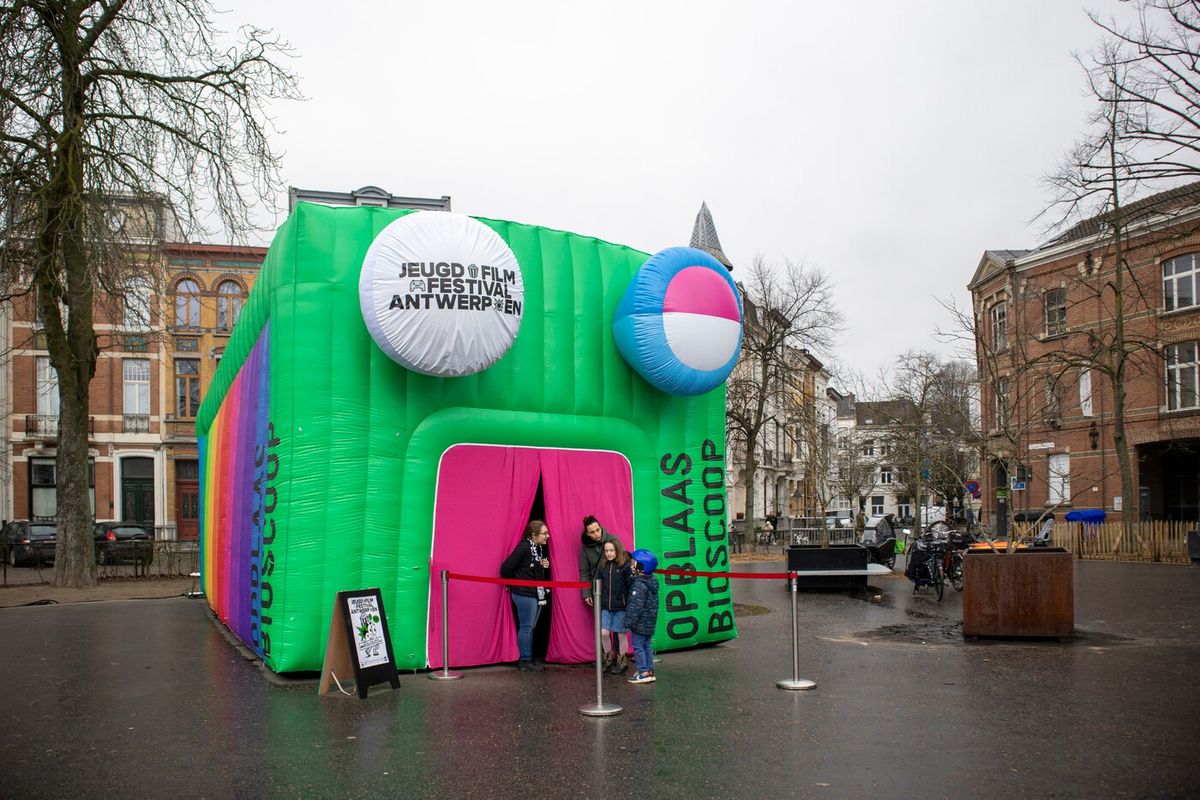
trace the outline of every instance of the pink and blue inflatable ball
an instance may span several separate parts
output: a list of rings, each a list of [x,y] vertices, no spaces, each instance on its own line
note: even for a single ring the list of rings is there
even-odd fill
[[[634,370],[650,384],[667,394],[689,396],[704,394],[725,382],[737,361],[742,335],[742,311],[737,289],[729,273],[715,258],[700,250],[687,247],[673,247],[654,254],[637,272],[617,308],[613,324],[614,336],[619,352]]]

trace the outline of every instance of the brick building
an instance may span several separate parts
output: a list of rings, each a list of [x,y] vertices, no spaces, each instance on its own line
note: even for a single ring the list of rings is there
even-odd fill
[[[1151,196],[1122,209],[1126,269],[1119,315],[1113,286],[1117,275],[1112,215],[1106,214],[1086,220],[1034,250],[986,250],[969,285],[975,316],[983,433],[983,511],[994,521],[1006,502],[1017,512],[1098,508],[1118,517],[1136,503],[1144,519],[1200,520],[1200,352],[1200,182]],[[1123,498],[1114,433],[1114,396],[1099,353],[1111,342],[1120,319],[1128,341],[1126,423],[1137,498]]]
[[[94,322],[100,351],[95,375],[89,387],[90,413],[89,448],[94,515],[97,520],[118,519],[155,527],[157,538],[191,540],[198,537],[199,469],[195,417],[234,326],[267,254],[267,248],[178,242],[171,212],[163,204],[110,197],[114,229],[145,267],[122,299],[97,296]],[[0,411],[7,423],[0,428],[0,519],[52,518],[56,511],[55,464],[59,411],[57,380],[41,335],[32,297],[22,295],[0,305],[0,350],[8,355],[0,365]],[[288,202],[450,210],[450,197],[431,198],[396,196],[371,185],[347,193],[292,188]]]
[[[100,351],[90,388],[89,442],[91,497],[95,519],[124,519],[155,527],[160,538],[195,538],[198,532],[198,464],[194,418],[203,391],[214,372],[221,350],[265,255],[265,248],[147,243],[145,275],[122,302],[98,297],[94,323]],[[8,356],[0,369],[1,401],[5,413],[3,483],[0,499],[4,519],[52,518],[57,510],[55,457],[59,415],[57,383],[31,296],[23,295],[6,305],[0,322]]]
[[[174,243],[164,245],[167,294],[163,311],[165,321],[158,377],[158,395],[166,399],[162,406],[162,458],[163,510],[159,517],[167,535],[192,541],[198,537],[199,503],[199,466],[195,420],[201,400],[216,371],[221,355],[266,256],[266,248]]]

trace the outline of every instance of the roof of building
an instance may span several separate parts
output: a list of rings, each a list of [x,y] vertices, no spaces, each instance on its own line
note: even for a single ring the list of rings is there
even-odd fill
[[[1122,206],[1121,217],[1126,225],[1159,214],[1168,213],[1182,207],[1193,206],[1200,202],[1200,181],[1198,181],[1158,193]],[[1045,244],[1040,249],[1054,245],[1060,245],[1106,232],[1115,216],[1111,210],[1080,222]]]
[[[980,282],[1012,262],[1046,251],[1103,234],[1108,230],[1115,215],[1110,210],[1081,221],[1062,233],[1034,249],[991,249],[985,250],[968,286],[974,290]],[[1155,216],[1170,214],[1200,206],[1200,182],[1193,182],[1128,203],[1121,208],[1121,216],[1125,226],[1151,220]]]
[[[911,401],[904,399],[897,400],[869,401],[856,402],[855,406],[856,426],[888,426],[900,423],[907,423],[912,421],[915,415],[915,408]]]
[[[705,202],[703,202],[697,215],[689,246],[708,252],[724,266],[732,272],[733,266],[723,251],[709,210]]]
[[[999,249],[995,250],[986,250],[985,254],[1000,261],[1005,262],[1017,259],[1033,251],[1026,249],[1017,250],[1005,249]]]

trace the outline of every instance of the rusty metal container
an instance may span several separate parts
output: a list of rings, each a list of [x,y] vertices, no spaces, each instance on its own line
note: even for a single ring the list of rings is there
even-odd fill
[[[963,631],[964,636],[1064,638],[1072,636],[1074,623],[1073,558],[1071,553],[1060,548],[1036,548],[1007,553],[976,550],[969,551],[964,560]]]

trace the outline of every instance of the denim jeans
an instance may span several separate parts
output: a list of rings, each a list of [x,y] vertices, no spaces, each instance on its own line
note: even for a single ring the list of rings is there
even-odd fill
[[[541,607],[536,596],[513,594],[512,598],[516,606],[518,618],[518,634],[517,639],[520,661],[531,661],[532,653],[532,642],[533,630],[537,622]]]
[[[653,672],[653,650],[651,642],[652,637],[641,634],[635,631],[631,631],[631,638],[638,672]]]

